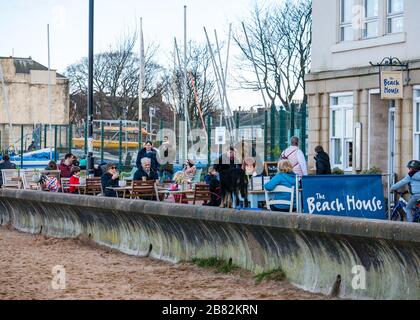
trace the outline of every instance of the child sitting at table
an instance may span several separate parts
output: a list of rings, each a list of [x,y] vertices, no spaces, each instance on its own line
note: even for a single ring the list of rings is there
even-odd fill
[[[45,175],[41,175],[38,182],[42,187],[43,190],[51,192],[59,192],[61,187],[56,177],[49,177]]]
[[[221,189],[220,182],[218,178],[218,174],[214,167],[210,166],[208,170],[208,174],[204,177],[204,181],[210,186],[211,198],[210,202],[207,203],[206,206],[212,206],[216,207],[220,206],[221,202]]]
[[[79,185],[80,183],[80,174],[81,168],[76,166],[74,166],[73,168],[72,166],[71,172],[72,176],[70,177],[69,184],[71,185],[69,188],[69,192],[72,193],[78,193],[78,187],[72,186],[73,185]]]

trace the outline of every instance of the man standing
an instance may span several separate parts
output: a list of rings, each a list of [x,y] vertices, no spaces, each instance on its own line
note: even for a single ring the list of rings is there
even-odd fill
[[[307,166],[305,157],[303,153],[299,148],[299,138],[297,137],[292,137],[291,140],[291,146],[285,150],[283,152],[281,155],[281,159],[288,160],[291,162],[293,168],[293,172],[300,178],[303,176],[308,175]]]

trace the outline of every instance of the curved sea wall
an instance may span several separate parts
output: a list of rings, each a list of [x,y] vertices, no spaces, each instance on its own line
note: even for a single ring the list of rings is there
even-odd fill
[[[308,291],[329,294],[333,287],[340,297],[367,299],[420,299],[420,226],[416,224],[320,216],[231,210],[146,201],[118,199],[28,191],[0,189],[0,224],[5,225],[10,224],[19,231],[61,238],[89,237],[92,241],[121,251],[130,255],[147,256],[172,262],[189,261],[195,258],[219,257],[256,274],[281,268],[290,282]]]

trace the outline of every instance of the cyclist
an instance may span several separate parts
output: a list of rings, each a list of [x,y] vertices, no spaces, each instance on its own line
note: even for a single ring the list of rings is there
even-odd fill
[[[414,216],[412,212],[416,205],[418,200],[420,200],[420,161],[412,160],[406,165],[409,170],[408,175],[403,179],[391,187],[390,192],[393,192],[401,188],[406,185],[409,185],[409,190],[412,195],[408,203],[406,208],[407,220],[409,222],[413,222]]]

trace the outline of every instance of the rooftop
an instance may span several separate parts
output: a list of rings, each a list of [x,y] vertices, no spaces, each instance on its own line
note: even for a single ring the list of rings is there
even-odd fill
[[[32,59],[31,57],[27,58],[11,57],[0,57],[0,59],[13,59],[17,75],[18,74],[30,74],[30,70],[48,71],[48,67],[45,66],[33,60]],[[59,78],[66,78],[65,76],[58,73],[56,73],[58,79]]]

